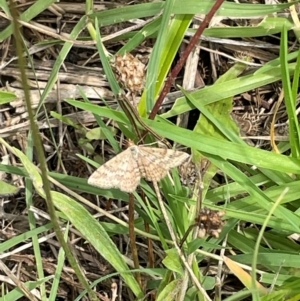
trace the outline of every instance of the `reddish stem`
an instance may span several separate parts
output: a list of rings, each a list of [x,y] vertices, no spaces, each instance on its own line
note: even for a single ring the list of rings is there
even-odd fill
[[[205,28],[206,28],[216,12],[225,0],[217,0],[211,9],[205,17],[203,21],[190,41],[182,55],[176,65],[171,72],[160,95],[153,108],[149,116],[149,119],[154,119],[165,97],[170,90],[172,84],[175,80],[175,79],[182,68],[188,57],[193,48],[196,44],[203,32]]]

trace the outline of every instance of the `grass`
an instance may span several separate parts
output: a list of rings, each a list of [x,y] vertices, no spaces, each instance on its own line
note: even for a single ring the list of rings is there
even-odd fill
[[[191,26],[194,14],[207,14],[212,7],[212,2],[186,1],[173,1],[134,4],[96,11],[96,4],[86,0],[85,9],[66,34],[56,33],[47,22],[47,29],[30,21],[44,13],[46,9],[60,11],[58,2],[38,1],[25,7],[17,6],[18,15],[7,2],[0,2],[1,16],[17,18],[28,31],[14,30],[13,24],[8,25],[0,33],[0,40],[9,44],[13,33],[17,40],[17,51],[7,55],[19,57],[18,68],[23,76],[22,83],[26,100],[30,101],[31,88],[26,84],[27,62],[31,61],[31,71],[36,75],[38,67],[36,56],[28,55],[34,46],[48,45],[57,51],[51,54],[54,60],[46,82],[41,87],[37,107],[33,110],[27,105],[29,114],[22,122],[30,120],[32,129],[6,130],[4,126],[0,128],[1,155],[10,154],[10,162],[3,160],[0,169],[5,173],[1,181],[1,195],[6,198],[3,214],[3,226],[11,225],[12,236],[6,232],[0,247],[2,292],[1,300],[36,299],[51,300],[63,295],[66,300],[92,299],[109,299],[102,292],[110,293],[110,300],[117,298],[110,284],[117,283],[120,299],[187,300],[299,300],[299,246],[296,234],[300,232],[299,211],[300,164],[299,155],[299,119],[296,112],[299,81],[299,51],[290,47],[298,35],[296,16],[291,19],[281,12],[293,11],[292,3],[272,5],[224,3],[216,15],[223,19],[223,27],[212,25],[204,31],[203,38],[223,39],[224,44],[239,41],[243,56],[227,65],[223,72],[217,72],[218,77],[203,88],[190,92],[183,87],[182,94],[169,109],[159,112],[153,121],[148,117],[165,83],[167,76],[177,58],[182,41],[196,32]],[[149,132],[144,142],[151,142],[159,136],[190,152],[196,167],[196,182],[192,185],[183,184],[181,173],[176,170],[160,182],[158,191],[156,186],[143,180],[139,190],[130,195],[116,189],[104,189],[91,187],[86,180],[92,171],[106,159],[108,150],[115,154],[121,150],[123,135],[137,142],[145,129]],[[89,54],[88,42],[99,59],[92,67],[110,86],[116,98],[125,97],[111,67],[112,56],[140,49],[150,38],[153,42],[146,75],[144,92],[136,109],[120,100],[116,103],[99,95],[97,103],[90,97],[78,75],[78,90],[81,97],[74,98],[70,95],[58,100],[55,106],[49,106],[48,99],[54,88],[59,90],[71,50],[80,45]],[[280,86],[281,79],[284,96],[284,117],[289,126],[288,141],[255,147],[246,143],[231,116],[237,96],[242,97],[247,92],[276,84]],[[181,239],[195,222],[200,206],[225,212],[226,223],[218,237],[197,237],[198,229],[194,227],[180,251],[177,247]],[[123,22],[147,17],[155,17],[140,28],[109,38],[101,32],[104,26],[115,26]],[[273,51],[268,61],[259,60],[249,52],[245,53],[241,43],[250,41],[244,38],[252,38],[258,44],[272,46]],[[12,206],[19,188],[8,185],[9,175],[25,177],[22,199]],[[194,120],[193,126],[175,125],[172,121],[192,112],[201,112]],[[0,102],[5,109],[14,99],[14,92],[4,89],[0,93]],[[73,116],[83,111],[90,119],[85,124]],[[26,207],[25,226],[19,227],[16,218],[21,218]],[[31,37],[29,31],[37,34],[33,44],[23,42]],[[16,132],[26,142],[24,147],[15,140]],[[20,271],[17,275],[11,266],[16,263]],[[21,59],[21,53],[27,53],[26,62]],[[43,222],[38,219],[36,214],[42,214]],[[250,20],[259,20],[255,25],[250,24]],[[176,82],[182,84],[181,73]],[[39,85],[42,81],[36,76],[35,81]],[[132,208],[133,200],[135,212],[134,221]],[[236,22],[230,22],[225,18],[232,18]],[[243,17],[249,23],[241,23]],[[170,234],[170,226],[176,238]],[[268,113],[275,119],[270,109]]]

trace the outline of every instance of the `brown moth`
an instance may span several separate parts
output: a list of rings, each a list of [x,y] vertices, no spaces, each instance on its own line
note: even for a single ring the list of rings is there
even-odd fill
[[[142,146],[132,145],[131,146],[98,168],[88,179],[88,184],[101,188],[109,189],[110,188],[117,188],[125,192],[131,193],[135,191],[140,182],[141,178],[144,178],[149,181],[157,182],[166,176],[169,170],[180,165],[189,158],[189,154],[179,151],[170,149],[154,148]]]

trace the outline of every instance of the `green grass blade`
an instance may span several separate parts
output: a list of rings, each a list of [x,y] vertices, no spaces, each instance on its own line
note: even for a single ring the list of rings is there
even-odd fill
[[[40,103],[41,104],[43,104],[46,98],[50,92],[53,88],[57,80],[58,75],[61,67],[73,45],[73,43],[69,42],[65,42],[54,64],[46,86],[41,96]],[[70,34],[70,39],[71,39],[75,40],[78,36],[83,29],[84,31],[84,29],[86,25],[86,20],[87,20],[85,16],[83,16],[74,27],[71,33]]]
[[[158,71],[160,68],[159,64],[157,63],[161,61],[160,56],[163,50],[166,46],[165,42],[172,30],[172,26],[168,26],[171,18],[172,8],[174,4],[175,0],[166,0],[162,14],[161,23],[159,27],[157,38],[151,53],[148,65],[146,80],[145,88],[146,92],[146,103],[147,113],[151,110],[154,104],[155,96],[155,90],[157,78]]]
[[[296,96],[292,91],[290,80],[290,76],[289,67],[287,63],[287,31],[285,26],[282,27],[280,46],[280,50],[281,68],[283,88],[284,89],[285,103],[288,115],[289,123],[289,134],[292,156],[295,158],[299,158],[300,154],[300,134],[298,118],[297,119],[295,103],[296,105],[296,99],[292,96]]]
[[[104,71],[110,84],[110,86],[114,94],[117,95],[121,93],[121,89],[115,77],[107,57],[107,52],[101,40],[101,36],[98,21],[98,19],[95,20],[96,34],[96,44]]]
[[[63,194],[53,191],[52,193],[54,205],[62,211],[72,223],[95,248],[122,276],[125,282],[132,291],[137,297],[143,295],[139,286],[124,260],[122,255],[99,222],[93,218],[90,214],[84,207],[67,196]]]
[[[149,3],[145,3],[127,6],[93,13],[88,15],[91,18],[98,18],[100,27],[121,22],[127,21],[131,19],[149,17],[156,15],[164,8],[165,2],[153,2]],[[294,4],[292,2],[274,5],[237,3],[224,2],[221,9],[216,12],[216,16],[239,18],[245,18],[264,17],[267,15],[281,11]],[[199,14],[206,14],[211,8],[213,1],[184,0],[184,6],[181,0],[175,0],[171,13],[177,15],[192,14],[190,15]]]
[[[192,15],[177,15],[171,22],[168,27],[168,35],[161,42],[161,46],[157,52],[151,56],[153,68],[149,66],[147,80],[144,92],[139,103],[139,111],[141,116],[146,116],[148,112],[152,109],[155,100],[159,92],[162,88],[165,82],[165,80],[168,74],[175,57],[185,35],[185,33],[189,26],[192,19]],[[154,89],[155,87],[155,91],[150,89]]]
[[[265,85],[281,80],[281,71],[280,67],[274,67],[264,72],[260,72],[244,76],[225,82],[219,83],[209,86],[197,91],[192,92],[191,94],[197,101],[197,99],[201,100],[203,105],[206,105],[220,100],[226,98],[234,96],[259,87]],[[161,115],[163,118],[168,118],[182,114],[195,108],[192,105],[186,101],[185,96],[177,99],[173,107],[168,112]],[[294,73],[296,65],[295,63],[288,64],[288,70],[290,75]]]
[[[142,120],[159,134],[180,144],[199,150],[199,151],[223,157],[235,161],[253,165],[264,168],[286,172],[300,174],[300,160],[286,156],[254,148],[247,145],[243,145],[218,139],[206,135],[200,134],[178,127],[167,122],[159,122],[146,119]],[[124,114],[120,112],[114,112],[109,109],[90,104],[86,104],[78,101],[69,101],[68,102],[73,105],[84,110],[90,110],[94,113],[104,117],[115,119],[117,117],[118,121],[121,121]]]
[[[293,79],[292,90],[293,100],[296,100],[297,98],[298,89],[299,85],[300,69],[300,51],[298,51],[298,53],[296,65],[294,74]],[[294,105],[296,105],[295,103]]]
[[[123,55],[126,53],[130,52],[138,46],[145,40],[157,32],[161,22],[161,17],[160,17],[146,25],[139,31],[135,33],[131,33],[134,34],[130,39],[118,52],[119,55]]]
[[[257,37],[269,35],[276,34],[281,32],[282,26],[286,26],[287,29],[290,30],[295,26],[289,19],[277,17],[267,17],[260,23],[256,26],[251,26],[229,27],[212,27],[204,30],[204,36],[212,37],[229,38],[238,38]],[[196,31],[190,28],[189,31],[190,33],[194,33]]]
[[[0,105],[3,105],[12,101],[14,101],[17,97],[14,93],[6,91],[0,91]]]
[[[51,4],[56,2],[56,0],[39,0],[33,3],[28,9],[19,16],[19,19],[22,21],[28,22],[38,15],[42,12],[46,10]],[[11,23],[10,25],[0,32],[0,42],[1,42],[13,34],[13,27]],[[1,7],[6,7],[6,5],[1,5]]]

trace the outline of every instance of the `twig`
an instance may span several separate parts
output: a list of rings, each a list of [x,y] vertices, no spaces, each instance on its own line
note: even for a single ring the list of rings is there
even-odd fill
[[[134,196],[131,192],[129,195],[129,222],[128,220],[129,227],[129,231],[130,243],[132,255],[134,266],[135,269],[139,269],[139,264],[138,253],[136,243],[136,238],[134,226]],[[136,279],[140,286],[142,290],[142,287],[141,276],[139,272],[136,272]]]
[[[188,57],[188,56],[198,41],[204,30],[206,28],[213,17],[216,11],[217,11],[224,1],[225,0],[217,0],[211,9],[205,17],[203,21],[192,38],[190,42],[187,46],[184,52],[169,76],[162,91],[151,112],[149,116],[149,119],[154,119],[165,97],[170,90],[172,84],[181,70]]]
[[[13,282],[23,293],[30,301],[38,301],[38,300],[32,293],[24,284],[24,283],[17,278],[4,263],[1,259],[0,261],[0,270],[2,270]]]

